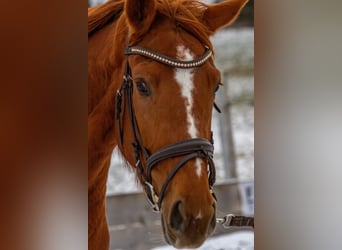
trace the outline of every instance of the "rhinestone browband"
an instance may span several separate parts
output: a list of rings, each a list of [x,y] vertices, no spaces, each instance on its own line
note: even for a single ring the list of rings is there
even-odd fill
[[[205,51],[203,55],[200,57],[194,60],[188,61],[183,61],[172,58],[161,54],[155,51],[145,48],[139,46],[135,46],[133,47],[128,47],[126,50],[125,54],[128,55],[141,55],[159,62],[172,67],[183,68],[191,68],[198,67],[204,64],[212,55],[212,51],[207,47],[205,47]]]

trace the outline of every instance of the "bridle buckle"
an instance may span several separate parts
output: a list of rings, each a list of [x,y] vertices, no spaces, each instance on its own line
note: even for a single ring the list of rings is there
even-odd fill
[[[145,185],[148,187],[150,196],[148,196],[148,200],[149,200],[152,206],[152,208],[155,212],[159,212],[160,211],[158,203],[159,202],[159,198],[155,191],[154,192],[154,188],[152,184],[147,181],[145,181]]]
[[[220,224],[225,228],[229,228],[233,217],[234,217],[234,214],[228,214],[226,215],[222,218],[218,218],[217,217],[216,222]]]

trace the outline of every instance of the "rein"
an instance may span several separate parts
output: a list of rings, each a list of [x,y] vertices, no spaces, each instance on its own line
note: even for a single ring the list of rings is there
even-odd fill
[[[128,60],[128,55],[140,55],[171,67],[180,68],[194,68],[202,65],[212,56],[212,52],[207,46],[202,56],[194,60],[186,61],[178,60],[164,55],[149,49],[138,46],[128,47],[125,52],[126,60],[125,70],[121,87],[117,90],[116,97],[116,106],[115,115],[117,122],[119,141],[120,145],[123,146],[123,129],[122,122],[127,106],[134,140],[132,144],[134,154],[137,173],[141,178],[145,192],[151,204],[154,211],[160,211],[162,202],[169,184],[180,168],[186,164],[190,160],[197,158],[202,158],[208,162],[208,178],[210,191],[216,200],[212,187],[215,182],[215,177],[216,173],[213,158],[214,147],[212,138],[209,140],[202,138],[196,138],[180,141],[166,146],[151,155],[148,149],[144,146],[138,124],[136,118],[133,103],[133,80],[130,66]],[[156,193],[152,183],[152,170],[159,163],[167,159],[180,156],[184,157],[173,167],[163,184],[159,194]],[[234,220],[236,216],[229,215],[216,221],[224,225],[231,224]],[[142,163],[144,159],[146,172]]]
[[[233,227],[253,227],[254,229],[254,217],[238,216],[236,216],[232,214],[228,214],[224,216],[224,217],[215,219],[217,220],[215,221],[220,224],[225,228],[227,229]]]

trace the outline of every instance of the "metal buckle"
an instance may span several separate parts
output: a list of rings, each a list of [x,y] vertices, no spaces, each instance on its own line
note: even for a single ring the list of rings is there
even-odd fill
[[[231,221],[234,216],[234,214],[228,214],[226,215],[222,218],[218,218],[217,217],[216,222],[220,224],[225,228],[226,228],[226,229],[230,227],[230,225]]]
[[[155,192],[154,189],[153,185],[147,181],[145,181],[145,183],[149,189],[151,198],[153,199],[151,201],[149,198],[149,200],[151,204],[152,208],[155,212],[159,212],[160,210],[158,206],[159,197],[158,196]]]

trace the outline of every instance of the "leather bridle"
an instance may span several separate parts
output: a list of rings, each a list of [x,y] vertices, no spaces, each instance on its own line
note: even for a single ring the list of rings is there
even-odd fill
[[[212,56],[212,52],[207,46],[203,55],[194,60],[188,61],[183,61],[169,57],[152,50],[138,46],[127,47],[125,54],[126,60],[125,70],[121,87],[117,90],[116,97],[116,116],[119,140],[120,145],[123,146],[123,127],[122,125],[126,107],[127,107],[133,135],[133,140],[132,144],[136,164],[137,172],[144,187],[145,191],[154,211],[159,211],[168,186],[173,178],[182,166],[183,166],[190,160],[197,158],[201,158],[207,161],[208,165],[208,173],[209,187],[211,192],[215,198],[212,188],[215,181],[215,168],[213,158],[213,150],[214,152],[213,142],[203,138],[194,138],[181,141],[171,144],[160,149],[156,153],[150,154],[149,150],[144,146],[138,124],[136,119],[132,96],[133,94],[133,80],[130,66],[128,60],[128,55],[140,55],[171,67],[180,68],[194,68],[202,65]],[[156,193],[152,183],[152,170],[156,167],[158,163],[167,159],[180,156],[183,157],[173,168],[168,175],[161,188],[159,194]],[[145,170],[143,166],[142,156],[145,163]],[[122,102],[122,96],[124,99]]]

